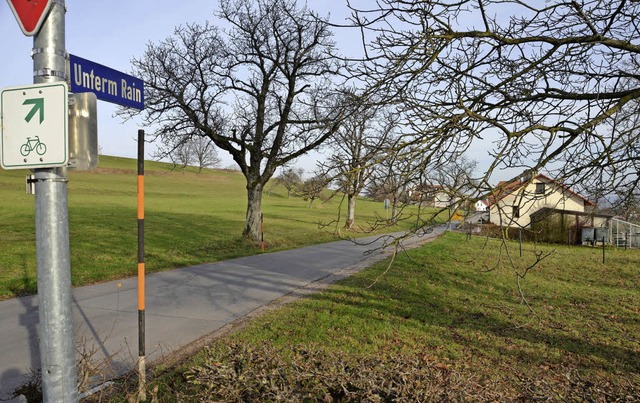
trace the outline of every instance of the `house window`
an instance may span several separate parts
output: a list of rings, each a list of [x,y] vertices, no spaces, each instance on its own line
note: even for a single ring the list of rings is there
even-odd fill
[[[518,218],[520,217],[520,213],[519,206],[512,206],[513,210],[512,209],[512,214],[513,218]]]
[[[535,192],[537,194],[545,194],[545,183],[536,183],[536,187]]]

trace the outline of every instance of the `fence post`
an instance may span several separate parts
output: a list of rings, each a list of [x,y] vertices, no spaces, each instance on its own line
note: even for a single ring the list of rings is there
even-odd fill
[[[630,230],[627,230],[627,233],[625,235],[625,252],[627,249],[627,245],[629,241],[630,235]]]
[[[522,231],[523,230],[519,229],[519,252],[521,258],[522,256]]]

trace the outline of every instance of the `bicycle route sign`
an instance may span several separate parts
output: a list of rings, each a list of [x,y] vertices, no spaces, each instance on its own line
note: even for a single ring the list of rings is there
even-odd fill
[[[46,168],[66,166],[68,162],[68,87],[66,82],[49,83],[7,88],[0,92],[0,164],[3,169],[25,169]]]

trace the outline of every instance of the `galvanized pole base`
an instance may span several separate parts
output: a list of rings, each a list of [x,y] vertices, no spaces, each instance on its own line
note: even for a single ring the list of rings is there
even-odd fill
[[[35,174],[35,198],[37,273],[39,305],[39,342],[42,371],[43,402],[78,402],[74,335],[73,331],[68,227],[67,182],[65,169],[38,169]]]

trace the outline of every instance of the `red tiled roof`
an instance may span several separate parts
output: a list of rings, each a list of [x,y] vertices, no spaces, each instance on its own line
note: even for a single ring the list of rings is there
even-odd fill
[[[538,174],[529,180],[523,181],[519,178],[509,181],[500,181],[493,192],[488,198],[489,206],[491,206],[509,195],[514,193],[522,187],[532,182],[533,179],[538,179],[543,178],[547,182],[553,183],[560,187],[567,192],[584,201],[585,205],[593,206],[595,204],[573,191],[561,183],[543,174]]]

